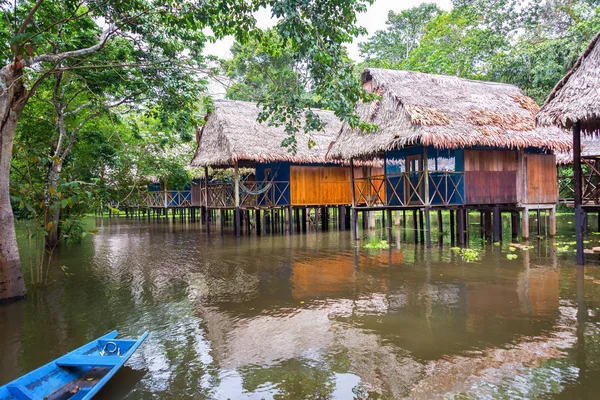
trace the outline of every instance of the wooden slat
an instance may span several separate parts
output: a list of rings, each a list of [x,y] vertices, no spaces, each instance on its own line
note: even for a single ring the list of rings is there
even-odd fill
[[[526,196],[523,197],[526,204],[551,204],[558,202],[558,189],[556,171],[556,163],[554,155],[535,154],[525,154],[526,162]]]
[[[291,205],[338,205],[351,204],[350,170],[344,167],[330,166],[290,166],[290,179]]]
[[[469,171],[465,173],[465,198],[466,204],[509,204],[517,202],[516,171]]]

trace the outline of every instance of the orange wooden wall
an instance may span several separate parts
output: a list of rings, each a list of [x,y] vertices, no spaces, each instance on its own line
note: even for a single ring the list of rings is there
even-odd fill
[[[291,204],[296,206],[311,205],[348,205],[352,203],[350,180],[350,169],[346,167],[336,166],[296,166],[292,165],[290,168],[290,186]]]
[[[549,204],[558,202],[558,193],[556,169],[556,161],[554,155],[533,154],[525,154],[526,165],[524,168],[526,175],[526,185],[522,201],[525,204]]]

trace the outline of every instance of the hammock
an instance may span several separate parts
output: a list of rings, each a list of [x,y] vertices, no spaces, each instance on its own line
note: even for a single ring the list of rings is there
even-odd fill
[[[273,185],[273,181],[269,181],[262,189],[256,190],[251,190],[247,188],[243,183],[239,186],[241,190],[242,191],[249,195],[261,195],[265,193],[269,190],[270,190]]]

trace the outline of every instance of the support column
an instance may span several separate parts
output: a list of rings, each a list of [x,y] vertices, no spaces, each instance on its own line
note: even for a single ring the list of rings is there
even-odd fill
[[[574,180],[574,201],[576,240],[576,261],[579,266],[585,264],[585,260],[583,238],[583,220],[582,197],[582,181],[581,158],[581,126],[578,120],[573,127],[573,158]]]
[[[431,248],[431,226],[430,207],[426,206],[424,211],[425,215],[425,226],[426,244],[426,248]]]
[[[418,212],[419,221],[420,239],[421,244],[424,244],[425,242],[425,234],[424,219],[424,215],[423,210],[419,209]]]
[[[522,231],[521,236],[523,240],[528,240],[529,238],[529,210],[526,206],[522,211],[521,218],[521,229]]]
[[[220,212],[220,225],[221,235],[225,234],[224,233],[225,223],[225,214],[223,209],[221,209]]]
[[[400,226],[401,220],[401,215],[399,210],[395,210],[397,211],[394,211],[394,225],[396,226]],[[600,229],[599,230],[600,232]]]
[[[550,237],[555,237],[556,235],[556,207],[555,205],[550,208],[549,213],[549,233]]]
[[[239,237],[241,236],[241,227],[240,208],[239,185],[239,170],[237,160],[234,166],[234,185],[235,207],[235,228],[236,236]]]
[[[459,245],[464,245],[464,214],[462,209],[461,210],[460,208],[456,214],[457,236],[457,241]]]
[[[260,236],[262,233],[261,229],[262,225],[261,215],[261,211],[260,209],[256,209],[255,212],[255,220],[256,230],[256,234]]]
[[[352,222],[351,220],[352,226],[352,230],[353,238],[354,240],[358,240],[358,213],[356,209],[356,208],[353,207],[352,210]]]
[[[450,230],[451,246],[454,246],[456,238],[455,219],[455,210],[450,210]]]
[[[346,208],[345,206],[341,206],[339,213],[340,220],[339,223],[339,229],[342,231],[346,230]]]
[[[376,224],[375,211],[369,211],[367,212],[368,218],[368,229],[370,230],[372,230],[376,229]]]
[[[288,228],[288,234],[293,234],[294,228],[293,211],[291,206],[287,206],[285,210],[286,214],[286,220]]]
[[[392,210],[390,209],[386,209],[388,210],[383,211],[387,213],[387,238],[388,244],[391,244],[392,242],[393,220],[392,222]]]
[[[494,208],[494,233],[493,238],[494,242],[499,242],[502,240],[501,229],[501,214],[500,209],[498,205],[497,204]]]

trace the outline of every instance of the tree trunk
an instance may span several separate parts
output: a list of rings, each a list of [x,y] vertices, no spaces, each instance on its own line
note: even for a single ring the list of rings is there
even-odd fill
[[[44,219],[45,227],[47,231],[47,235],[45,239],[46,245],[49,248],[54,248],[58,243],[58,230],[60,214],[60,206],[58,203],[54,204],[57,199],[58,185],[58,181],[61,169],[61,165],[54,161],[51,166],[48,173],[46,185],[46,193]]]
[[[16,237],[14,222],[14,217],[10,201],[9,179],[13,142],[18,120],[27,98],[27,93],[22,83],[20,72],[9,72],[3,69],[0,74],[0,202],[0,302],[12,301],[24,298],[26,293]]]

